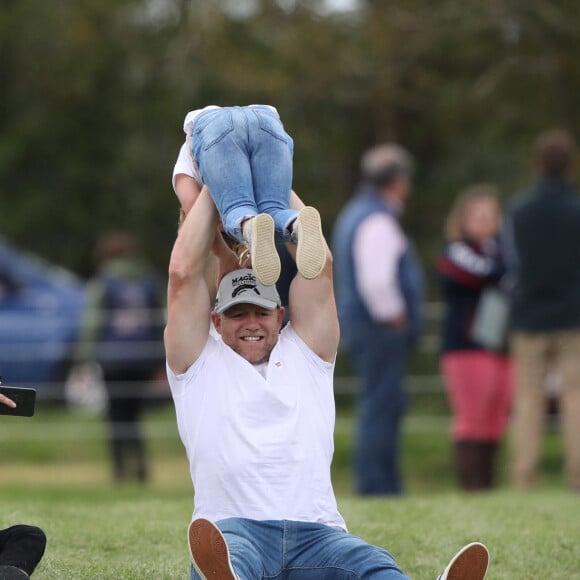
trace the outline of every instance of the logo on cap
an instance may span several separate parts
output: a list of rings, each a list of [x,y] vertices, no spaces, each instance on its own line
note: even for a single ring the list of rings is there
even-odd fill
[[[233,289],[231,297],[234,298],[243,293],[247,291],[253,291],[256,295],[261,295],[257,287],[256,277],[249,273],[244,275],[232,278],[231,283]]]
[[[255,294],[260,295],[261,295],[259,291],[256,286],[257,285],[248,284],[244,284],[240,286],[239,286],[233,290],[232,294],[232,298],[234,298],[239,295],[247,291],[254,291]]]

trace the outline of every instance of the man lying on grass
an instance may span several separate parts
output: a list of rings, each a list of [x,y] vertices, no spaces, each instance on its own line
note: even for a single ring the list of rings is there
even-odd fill
[[[168,318],[165,336],[169,380],[175,404],[180,435],[187,451],[195,494],[195,509],[189,531],[189,544],[193,561],[191,579],[231,579],[291,578],[297,580],[375,578],[400,580],[407,578],[387,551],[348,533],[337,507],[330,478],[334,428],[333,369],[340,336],[333,290],[331,257],[329,251],[323,273],[310,281],[297,274],[290,287],[290,321],[281,332],[284,310],[275,287],[260,285],[251,269],[235,270],[221,280],[213,312],[204,275],[204,265],[213,240],[217,214],[207,190],[203,190],[181,227],[172,252],[169,269]],[[482,580],[487,569],[488,553],[484,545],[475,542],[462,549],[441,576],[449,580]],[[210,316],[221,339],[210,336]]]
[[[28,579],[40,561],[44,553],[47,539],[42,529],[34,526],[19,524],[0,530],[0,580],[23,580]],[[16,402],[0,392],[0,404],[13,409],[17,407]]]

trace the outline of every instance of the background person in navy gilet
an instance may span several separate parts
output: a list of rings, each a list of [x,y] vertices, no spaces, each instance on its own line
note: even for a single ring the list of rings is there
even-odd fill
[[[162,340],[165,280],[140,256],[136,238],[127,232],[111,232],[102,236],[98,244],[97,253],[99,271],[89,284],[87,303],[75,356],[77,368],[94,361],[101,367],[108,398],[107,417],[108,421],[110,450],[113,463],[113,474],[116,483],[132,478],[144,483],[148,478],[148,470],[145,440],[139,424],[148,394],[145,387],[162,369],[164,353]]]
[[[400,429],[406,406],[405,376],[407,355],[421,333],[423,321],[423,275],[412,246],[398,222],[411,189],[412,160],[409,154],[397,144],[375,146],[363,155],[361,163],[362,183],[355,195],[342,210],[336,222],[333,237],[336,289],[343,345],[350,355],[361,384],[358,406],[358,426],[354,462],[357,490],[361,494],[398,494],[403,491],[399,465]]]

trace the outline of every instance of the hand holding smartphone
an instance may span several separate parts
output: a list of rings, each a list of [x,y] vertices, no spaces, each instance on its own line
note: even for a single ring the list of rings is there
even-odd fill
[[[0,415],[26,416],[29,417],[34,416],[36,394],[36,390],[29,388],[12,387],[0,385]]]

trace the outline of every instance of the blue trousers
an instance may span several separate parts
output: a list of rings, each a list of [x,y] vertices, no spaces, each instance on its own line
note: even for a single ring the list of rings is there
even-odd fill
[[[259,213],[269,213],[274,220],[277,234],[282,239],[289,240],[288,227],[297,215],[297,211],[288,209],[292,183],[293,140],[285,131],[278,114],[269,107],[262,105],[245,107],[227,107],[203,112],[196,117],[192,139],[192,151],[200,170],[203,181],[208,187],[221,217],[226,233],[243,242],[241,226],[242,221]]]
[[[230,518],[216,522],[227,542],[233,567],[240,580],[282,579],[287,580],[351,580],[364,579],[403,580],[407,578],[397,566],[391,554],[384,549],[368,544],[358,537],[322,524],[282,520],[258,521],[240,518]],[[199,580],[199,576],[192,567],[191,580]]]
[[[406,363],[408,351],[408,338],[406,333],[393,330],[377,325],[371,325],[348,340],[350,354],[361,385],[358,401],[357,431],[354,456],[354,467],[357,492],[364,495],[382,495],[401,494],[403,490],[400,472],[400,435],[403,417],[406,410],[407,400],[405,383]]]

